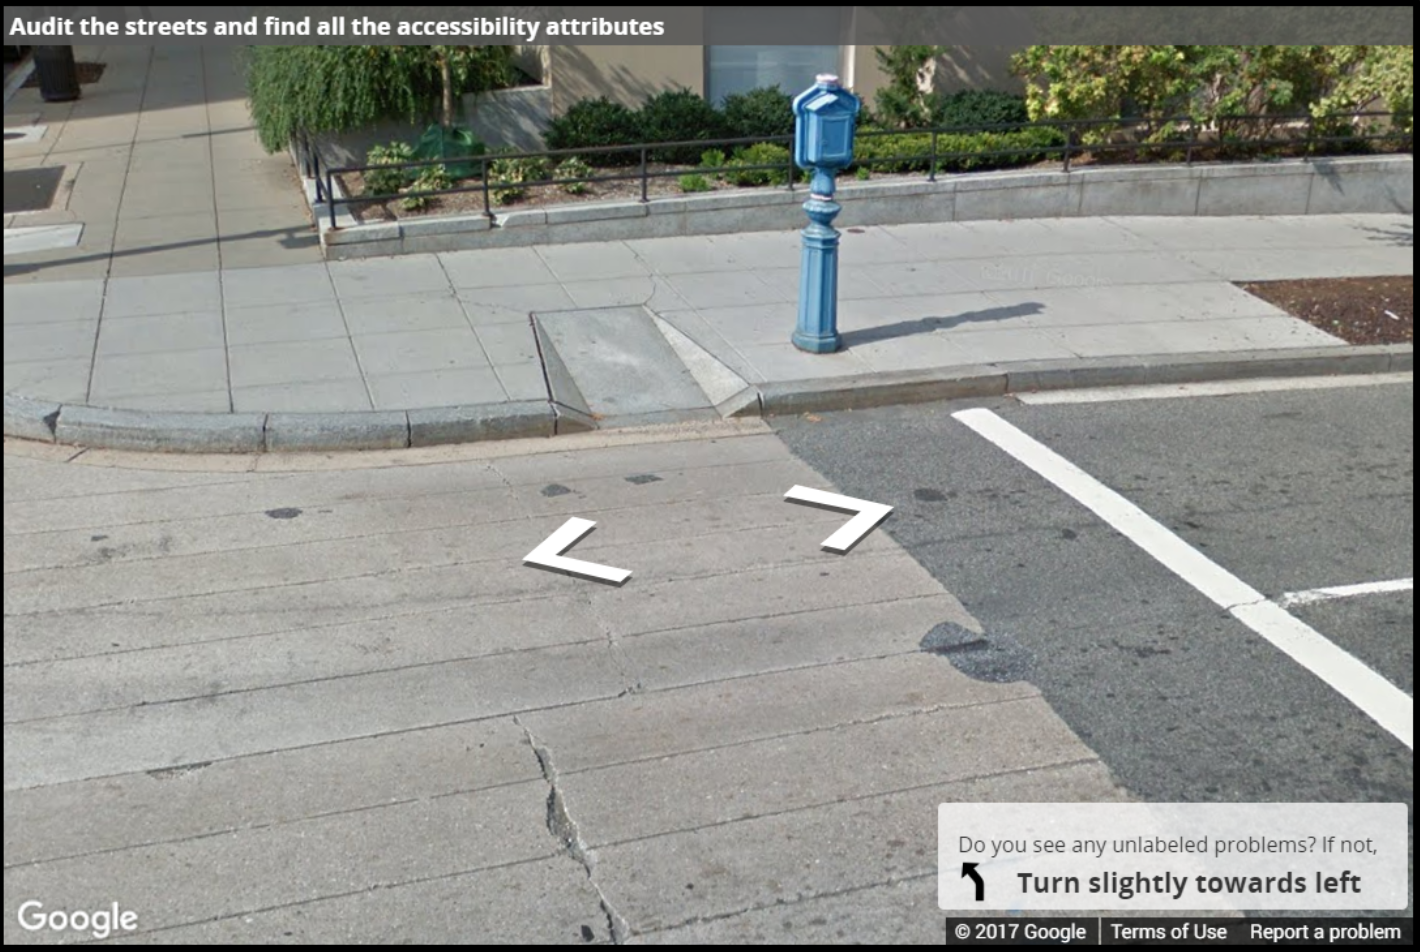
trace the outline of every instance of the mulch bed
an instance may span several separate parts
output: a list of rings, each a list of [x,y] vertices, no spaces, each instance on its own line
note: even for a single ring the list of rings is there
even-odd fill
[[[99,63],[79,62],[75,64],[80,85],[89,85],[99,82],[106,69],[106,64]],[[36,70],[23,84],[23,88],[36,88],[40,85],[38,72]]]
[[[1413,276],[1390,276],[1299,280],[1240,283],[1239,287],[1296,317],[1353,345],[1413,344]]]
[[[587,191],[578,195],[568,194],[562,186],[529,185],[526,191],[526,198],[501,206],[492,195],[488,201],[494,213],[592,201],[633,201],[641,198],[641,183],[638,176],[635,180],[587,183]],[[366,223],[432,216],[446,216],[483,214],[485,210],[484,197],[476,179],[459,183],[465,187],[475,187],[475,191],[432,198],[425,208],[416,211],[404,209],[400,201],[351,206],[358,221]],[[647,189],[647,198],[663,198],[683,195],[678,182],[679,176],[693,172],[694,168],[651,164],[648,169],[651,173],[673,171],[675,175],[649,178]],[[358,196],[366,193],[361,172],[339,174],[338,179],[346,194]],[[593,175],[614,175],[640,172],[638,168],[629,170],[605,169],[593,170]],[[720,184],[719,189],[730,187]]]

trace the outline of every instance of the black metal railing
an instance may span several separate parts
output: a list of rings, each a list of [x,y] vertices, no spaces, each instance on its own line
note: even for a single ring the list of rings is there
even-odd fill
[[[1389,143],[1399,151],[1413,150],[1412,114],[1362,111],[1320,116],[1236,116],[1204,121],[1185,116],[1147,120],[1104,119],[945,126],[903,130],[859,130],[858,143],[885,138],[926,139],[926,149],[916,153],[856,156],[852,168],[888,168],[924,165],[928,181],[936,181],[937,174],[997,160],[1033,156],[1035,161],[1058,160],[1066,173],[1080,157],[1106,158],[1124,154],[1137,161],[1143,153],[1178,155],[1190,165],[1203,153],[1260,155],[1273,150],[1299,149],[1304,156],[1335,155],[1348,149],[1369,148],[1375,143]],[[790,192],[805,175],[792,161],[793,135],[665,142],[516,153],[499,153],[414,161],[333,167],[323,163],[308,137],[302,137],[303,171],[316,180],[317,200],[328,203],[331,227],[336,227],[338,206],[352,207],[407,199],[481,193],[484,216],[494,219],[493,196],[498,191],[639,181],[639,201],[648,203],[651,180],[698,175],[712,176],[758,172],[781,173]],[[478,167],[473,184],[426,190],[406,189],[395,193],[336,196],[335,181],[338,176],[375,170],[412,172],[452,164]],[[568,159],[610,155],[634,155],[635,171],[572,177],[550,177],[533,181],[503,181],[489,174],[496,162],[539,160],[555,165]],[[788,160],[769,164],[734,163],[716,167],[681,165],[670,169],[653,169],[655,157],[695,149],[720,152],[765,143],[790,146]],[[943,149],[957,137],[1054,129],[1057,140],[993,149]],[[1269,133],[1282,128],[1288,135],[1229,138],[1228,129],[1245,127],[1249,123],[1265,123]],[[1353,124],[1362,119],[1390,119],[1389,128],[1378,132],[1357,129]],[[1332,132],[1334,121],[1346,121],[1345,131]]]

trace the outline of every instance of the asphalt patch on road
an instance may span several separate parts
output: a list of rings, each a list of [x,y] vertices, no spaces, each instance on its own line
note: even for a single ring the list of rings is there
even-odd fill
[[[1014,683],[1029,680],[1033,661],[1031,653],[1018,642],[1008,636],[997,634],[979,634],[952,622],[943,622],[931,629],[923,638],[920,644],[921,650],[945,658],[958,670],[975,680],[992,683]]]

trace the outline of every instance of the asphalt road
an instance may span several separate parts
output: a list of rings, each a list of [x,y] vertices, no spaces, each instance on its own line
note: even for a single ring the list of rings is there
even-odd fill
[[[883,526],[987,628],[989,651],[953,655],[982,678],[1030,680],[1136,796],[1155,802],[1405,802],[1413,806],[1413,753],[1362,711],[1050,483],[950,415],[972,406],[986,407],[1116,491],[1253,588],[1275,599],[1289,592],[1407,578],[1413,575],[1413,384],[1067,405],[1024,405],[1010,398],[777,419],[776,428],[789,447],[848,494],[898,507]],[[1350,597],[1294,608],[1294,614],[1408,693],[1413,692],[1413,592]]]

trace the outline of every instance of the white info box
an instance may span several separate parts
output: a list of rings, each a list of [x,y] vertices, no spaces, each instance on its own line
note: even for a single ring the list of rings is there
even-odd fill
[[[939,806],[939,907],[954,911],[1137,910],[1141,911],[1344,910],[1400,910],[1409,905],[1408,807],[1402,803],[1250,803],[1244,804],[1056,803],[972,804],[952,803]]]

